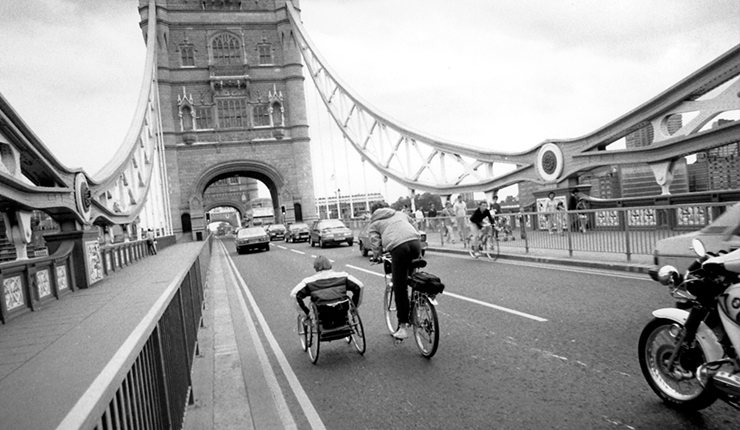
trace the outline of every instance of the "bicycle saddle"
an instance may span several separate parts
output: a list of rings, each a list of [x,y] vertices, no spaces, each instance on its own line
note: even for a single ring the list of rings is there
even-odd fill
[[[427,266],[427,261],[423,259],[419,258],[412,261],[411,264],[412,269],[414,269],[423,268]]]

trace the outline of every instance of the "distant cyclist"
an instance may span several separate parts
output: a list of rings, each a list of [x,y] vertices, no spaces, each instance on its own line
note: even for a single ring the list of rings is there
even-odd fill
[[[484,227],[483,223],[485,219],[489,220],[491,225],[494,225],[494,220],[488,209],[488,205],[486,201],[481,201],[478,208],[473,213],[470,218],[472,234],[472,244],[471,255],[476,258],[478,258],[480,254],[479,249],[479,245],[480,237]]]
[[[391,277],[393,284],[399,329],[393,334],[393,338],[402,339],[409,337],[408,329],[409,317],[409,306],[407,289],[408,279],[411,268],[411,262],[421,256],[420,234],[414,226],[413,221],[408,215],[390,208],[386,202],[378,202],[373,204],[371,208],[372,214],[369,229],[369,235],[372,246],[373,259],[377,261],[382,252],[389,252],[392,260]]]

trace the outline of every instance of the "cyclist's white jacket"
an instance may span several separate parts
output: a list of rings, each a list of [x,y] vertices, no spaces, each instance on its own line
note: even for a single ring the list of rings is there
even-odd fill
[[[378,208],[372,215],[369,230],[369,235],[374,254],[379,254],[381,250],[385,252],[389,252],[400,244],[413,240],[420,240],[421,236],[418,230],[414,227],[412,219],[407,215],[390,208]]]

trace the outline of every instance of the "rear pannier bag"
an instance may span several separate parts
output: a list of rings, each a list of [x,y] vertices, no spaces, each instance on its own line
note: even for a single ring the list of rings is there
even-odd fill
[[[416,290],[428,294],[441,294],[445,287],[439,277],[427,272],[420,271],[413,274],[409,279],[409,285]]]

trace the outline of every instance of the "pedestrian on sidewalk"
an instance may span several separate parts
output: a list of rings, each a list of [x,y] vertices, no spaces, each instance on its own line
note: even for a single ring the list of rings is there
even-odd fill
[[[459,194],[453,208],[454,214],[458,230],[458,232],[461,243],[465,244],[467,239],[467,230],[466,226],[467,218],[467,205],[463,198],[462,194]]]
[[[435,207],[434,203],[431,203],[429,209],[427,213],[427,220],[428,228],[434,233],[437,229],[437,219],[438,213]]]
[[[454,234],[454,223],[453,210],[451,202],[447,201],[444,208],[440,213],[441,217],[444,239],[454,244],[455,243]]]
[[[557,208],[557,203],[554,199],[555,197],[555,193],[551,191],[548,195],[548,199],[545,204],[545,210],[548,230],[549,234],[553,234],[553,228],[557,223],[557,229],[560,234],[560,225],[556,222]]]
[[[157,253],[155,236],[153,231],[150,227],[147,231],[146,235],[147,247],[149,255],[156,255]]]
[[[569,213],[566,215],[569,219],[568,226],[569,224],[570,231],[577,232],[578,230],[578,217],[574,212],[576,209],[578,202],[577,189],[572,189],[568,201],[567,209]]]

